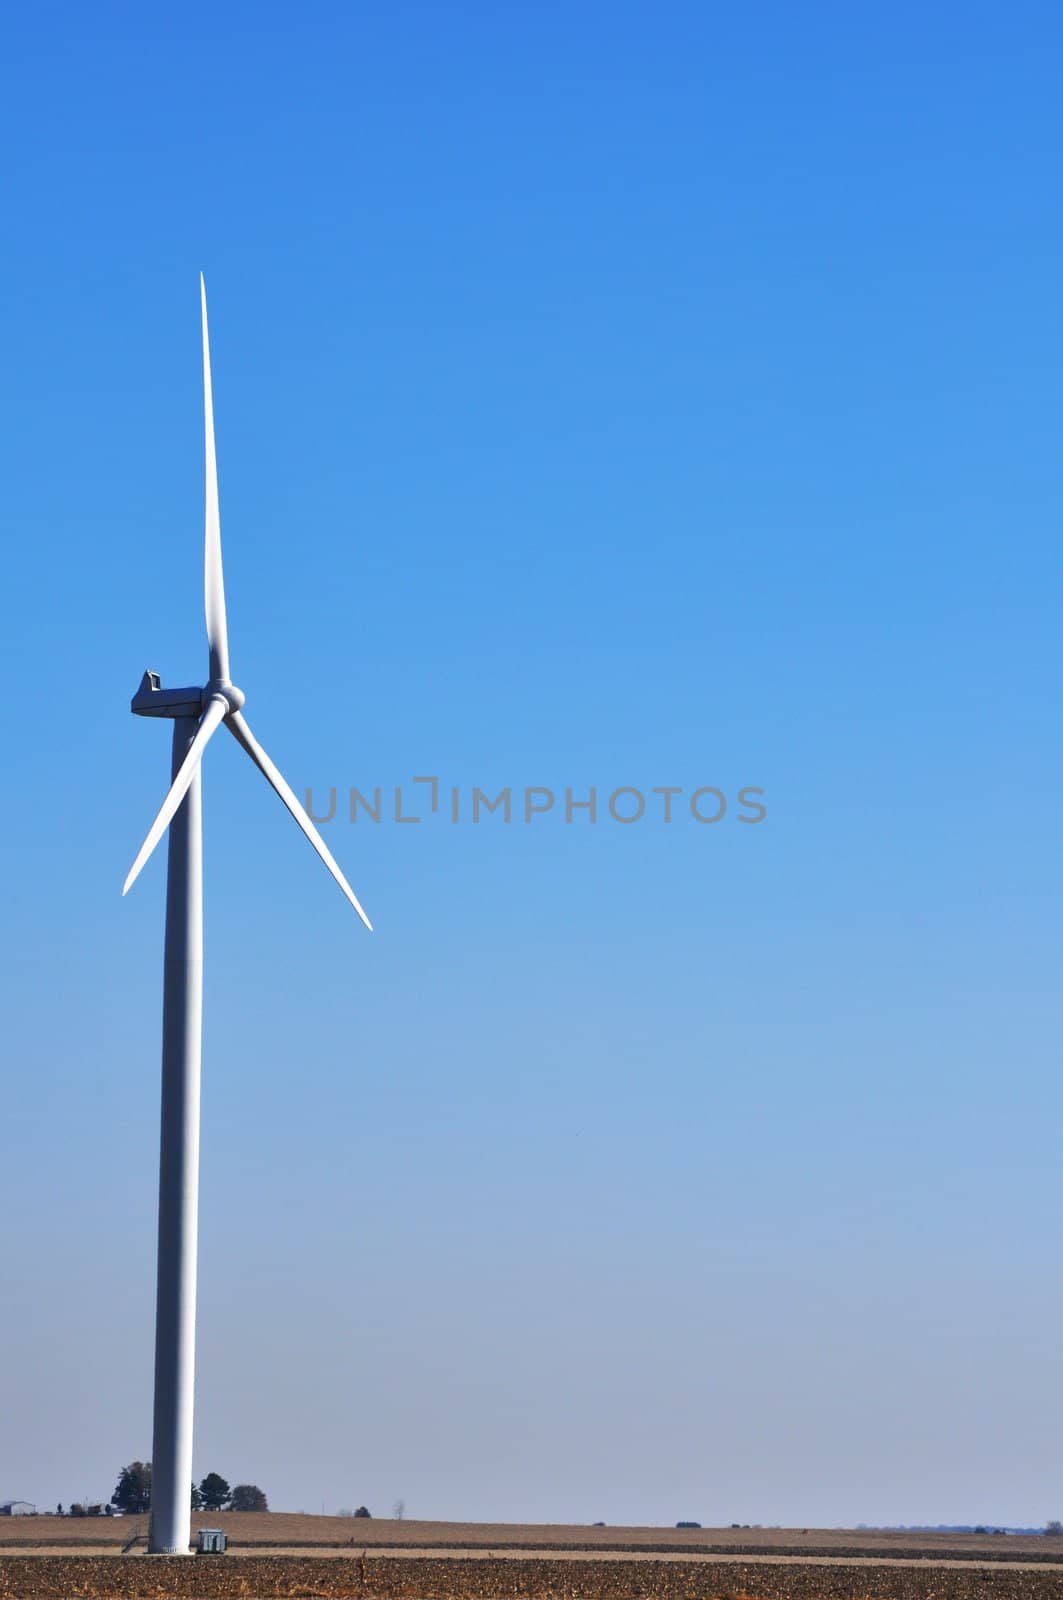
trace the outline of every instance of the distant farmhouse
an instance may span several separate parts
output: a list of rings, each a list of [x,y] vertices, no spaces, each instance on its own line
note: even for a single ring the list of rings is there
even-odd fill
[[[37,1515],[37,1510],[36,1506],[28,1502],[16,1500],[0,1501],[0,1515],[12,1516],[17,1515]]]

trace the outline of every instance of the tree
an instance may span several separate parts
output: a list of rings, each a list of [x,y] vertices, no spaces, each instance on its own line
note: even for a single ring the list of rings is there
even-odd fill
[[[229,1508],[233,1511],[244,1512],[267,1512],[269,1509],[266,1495],[257,1485],[249,1484],[238,1484],[232,1491]]]
[[[1044,1531],[1047,1536],[1058,1537],[1063,1536],[1063,1523],[1056,1519],[1048,1521]]]
[[[364,1505],[357,1508],[354,1513],[354,1518],[371,1518],[371,1513]]]
[[[212,1472],[205,1476],[198,1487],[202,1503],[202,1509],[210,1511],[219,1511],[225,1508],[230,1498],[231,1492],[228,1482],[217,1473]]]
[[[191,1509],[194,1513],[203,1509],[203,1503],[202,1496],[198,1487],[194,1483],[191,1485],[190,1502]]]
[[[149,1511],[151,1498],[151,1464],[140,1461],[135,1461],[122,1468],[112,1499],[112,1504],[120,1511],[131,1514]]]

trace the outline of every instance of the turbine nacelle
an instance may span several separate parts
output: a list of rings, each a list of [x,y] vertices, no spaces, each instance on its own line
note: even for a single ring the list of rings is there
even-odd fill
[[[244,692],[230,681],[215,679],[202,687],[162,688],[160,674],[147,669],[130,704],[133,714],[173,719],[192,716],[199,717],[213,698],[221,698],[226,704],[228,714],[241,710],[246,700]]]
[[[144,716],[175,719],[185,717],[199,717],[203,709],[203,690],[200,686],[166,689],[162,689],[160,674],[146,669],[136,692],[131,701],[131,712]]]

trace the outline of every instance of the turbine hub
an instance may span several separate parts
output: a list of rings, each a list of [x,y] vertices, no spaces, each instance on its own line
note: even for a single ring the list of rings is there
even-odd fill
[[[204,710],[213,697],[219,697],[225,700],[229,713],[239,711],[245,703],[245,696],[243,691],[227,679],[213,679],[205,687],[202,694],[202,702]]]

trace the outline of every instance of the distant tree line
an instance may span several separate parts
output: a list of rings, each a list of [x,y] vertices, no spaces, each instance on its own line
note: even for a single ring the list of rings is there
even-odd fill
[[[261,1488],[253,1484],[239,1484],[233,1487],[218,1473],[210,1472],[197,1485],[193,1483],[190,1490],[190,1504],[193,1511],[250,1511],[265,1512],[269,1510],[267,1498]],[[151,1462],[134,1461],[122,1468],[110,1504],[117,1511],[129,1514],[139,1514],[149,1511],[151,1502]]]

